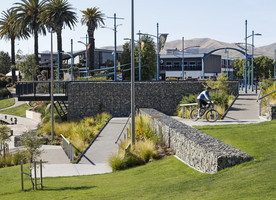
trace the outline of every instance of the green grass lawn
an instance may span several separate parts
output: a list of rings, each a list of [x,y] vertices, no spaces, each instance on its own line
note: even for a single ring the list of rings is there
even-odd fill
[[[0,100],[0,109],[6,108],[14,105],[15,103],[15,99],[13,98],[8,99]]]
[[[12,108],[0,111],[1,114],[5,114],[17,116],[24,117],[26,116],[26,110],[31,108],[28,104],[25,104]]]
[[[275,146],[276,140],[276,121],[275,121],[257,124],[225,126],[209,126],[199,127],[199,129],[245,151],[253,156],[255,160],[230,168],[221,171],[215,174],[202,174],[190,168],[173,157],[169,157],[158,161],[152,162],[146,165],[123,171],[102,175],[53,178],[44,178],[45,189],[41,191],[22,193],[20,190],[20,168],[16,167],[0,169],[0,199],[94,199],[151,199],[205,199],[232,199],[276,199],[276,150]]]

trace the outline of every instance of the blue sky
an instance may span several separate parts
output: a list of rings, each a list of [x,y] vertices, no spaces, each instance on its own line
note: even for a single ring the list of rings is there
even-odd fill
[[[261,46],[271,44],[276,42],[276,27],[276,18],[275,13],[276,1],[272,0],[231,0],[227,1],[223,0],[188,0],[135,0],[135,31],[140,30],[147,33],[156,34],[156,23],[159,22],[160,28],[160,33],[169,33],[168,41],[179,39],[183,36],[187,39],[208,37],[219,41],[228,42],[243,42],[244,34],[244,20],[248,19],[248,33],[255,29],[255,33],[261,33],[264,35],[255,39],[256,46]],[[123,39],[130,37],[130,0],[69,0],[77,13],[80,20],[81,16],[80,10],[84,10],[89,7],[99,7],[102,12],[109,16],[113,16],[114,12],[119,17],[126,18],[123,20],[119,20],[118,23],[123,25],[118,27],[118,45],[125,43]],[[77,43],[78,40],[84,40],[86,32],[86,27],[78,23],[73,31],[66,27],[63,31],[63,49],[70,52],[70,40],[74,38],[74,50],[79,50],[85,47],[81,44]],[[96,42],[96,47],[111,46],[114,44],[113,31],[108,29],[98,29],[95,34]],[[33,37],[26,41],[16,41],[16,49],[21,49],[25,54],[29,54],[33,53]],[[50,50],[50,33],[46,36],[39,36],[39,51]],[[1,0],[1,11],[5,10],[11,7],[16,2],[20,0]],[[10,52],[10,41],[0,40],[0,50],[2,50]],[[113,19],[108,19],[104,21],[108,27],[113,27]],[[54,50],[56,50],[56,37],[54,34]]]

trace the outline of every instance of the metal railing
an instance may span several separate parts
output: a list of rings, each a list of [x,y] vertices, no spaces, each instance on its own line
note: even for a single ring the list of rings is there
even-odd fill
[[[125,131],[126,128],[131,117],[131,114],[130,114],[123,128],[116,141],[115,144],[117,144],[123,134],[124,138],[123,136],[123,141],[127,140],[127,136],[128,137],[126,132]]]
[[[51,93],[51,82],[49,81],[22,81],[16,83],[16,95],[19,96],[23,95],[32,94],[35,96],[38,94],[46,94],[50,95]],[[67,87],[68,81],[54,81],[54,93],[58,93],[67,95]]]
[[[74,164],[74,148],[72,144],[61,134],[62,140],[63,138],[62,147],[63,149],[70,160],[71,160],[72,164]]]
[[[270,104],[270,100],[269,96],[275,93],[276,93],[276,90],[265,95],[261,97],[260,96],[262,91],[262,87],[261,89],[257,99],[257,103],[260,99],[259,108],[259,116],[262,116],[262,107],[263,99],[267,97],[268,98],[267,102],[267,106],[271,105]]]
[[[193,108],[197,107],[198,104],[196,103],[191,103],[189,104],[180,104],[182,114],[181,117],[186,119],[190,118],[190,113]],[[189,111],[188,113],[187,111],[188,109],[186,108],[190,108]]]

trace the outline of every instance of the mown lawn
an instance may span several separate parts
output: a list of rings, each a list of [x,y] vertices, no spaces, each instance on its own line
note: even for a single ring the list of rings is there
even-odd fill
[[[199,129],[245,151],[253,156],[256,160],[223,170],[218,173],[211,175],[200,173],[190,168],[173,157],[168,158],[147,164],[147,165],[123,171],[102,175],[72,177],[50,178],[44,178],[45,188],[43,191],[28,192],[24,193],[20,191],[20,167],[0,169],[0,199],[102,199],[190,199],[276,199],[276,121],[257,124],[225,126],[211,126],[199,127]]]
[[[26,115],[26,110],[27,110],[31,108],[28,104],[25,104],[12,108],[0,111],[1,114],[5,114],[17,116],[21,117],[25,117]]]
[[[8,99],[0,100],[0,109],[7,108],[14,105],[15,103],[15,99],[14,98],[10,98]]]

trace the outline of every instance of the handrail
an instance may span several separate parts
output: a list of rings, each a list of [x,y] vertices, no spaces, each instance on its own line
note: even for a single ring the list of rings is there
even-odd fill
[[[119,136],[115,142],[116,145],[119,140],[121,136],[124,131],[126,126],[127,126],[128,122],[131,117],[131,114],[130,114],[121,132],[119,135]]]
[[[258,99],[258,100],[262,100],[264,98],[269,96],[274,93],[276,93],[276,89],[275,91],[271,92],[270,93],[265,95]]]
[[[257,102],[258,102],[262,91],[262,87],[261,85],[260,91],[257,98]]]
[[[73,165],[74,163],[74,148],[70,142],[71,141],[68,141],[61,133],[61,136],[63,140],[63,142],[62,147],[68,157],[72,162]]]
[[[221,118],[223,120],[227,114],[228,112],[231,108],[239,96],[239,94],[237,94],[235,98],[231,104],[224,113]]]

